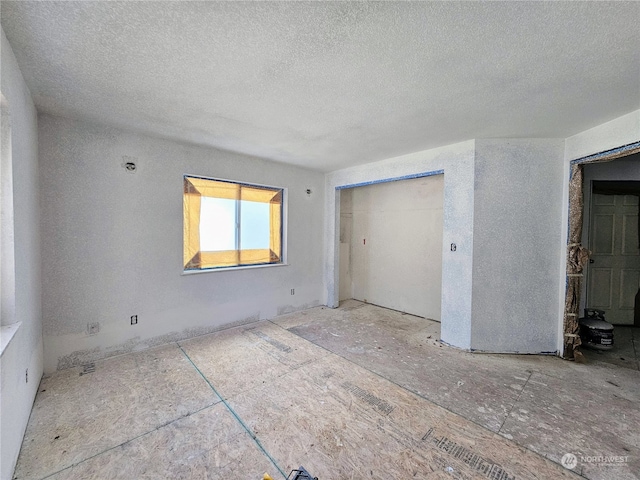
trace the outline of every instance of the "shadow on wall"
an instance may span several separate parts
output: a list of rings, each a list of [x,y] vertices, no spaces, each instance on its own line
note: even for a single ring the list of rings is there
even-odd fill
[[[14,230],[12,153],[11,130],[11,120],[8,102],[4,95],[0,94],[1,127],[0,148],[1,159],[0,174],[1,226],[0,240],[1,262],[1,286],[0,300],[1,324],[3,327],[15,323],[15,291]],[[3,338],[3,347],[6,342]]]

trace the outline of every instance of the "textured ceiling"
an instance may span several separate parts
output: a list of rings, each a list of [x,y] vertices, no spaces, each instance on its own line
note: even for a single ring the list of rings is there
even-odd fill
[[[211,2],[1,2],[1,21],[39,110],[69,117],[94,120],[165,137],[247,153],[325,171],[475,138],[498,137],[565,137],[640,108],[640,2],[403,2],[269,3]]]

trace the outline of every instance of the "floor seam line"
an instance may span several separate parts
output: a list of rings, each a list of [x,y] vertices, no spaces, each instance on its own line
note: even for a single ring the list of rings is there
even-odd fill
[[[227,409],[238,422],[262,452],[269,460],[283,477],[286,478],[287,476],[284,471],[277,463],[273,457],[268,453],[255,434],[251,431],[240,417],[222,395],[217,390],[214,386],[193,361],[182,347],[183,346],[178,346],[182,352],[199,374],[205,381]]]
[[[402,389],[439,407],[472,423],[493,433],[499,434],[499,430],[495,431],[477,422],[462,415],[431,399],[426,397],[419,393],[406,387],[387,377],[377,372],[357,363],[342,355],[332,351],[321,345],[311,342],[318,347],[323,349],[330,353],[339,357],[350,363],[359,367],[378,377],[383,379]],[[291,331],[295,336],[297,334]],[[525,386],[528,382],[528,378],[525,384]],[[521,394],[522,392],[519,393],[518,399]],[[305,339],[305,340],[309,341],[311,340]],[[300,338],[305,338],[300,336]],[[530,379],[531,373],[529,377]]]
[[[506,413],[505,418],[501,424],[499,429],[498,429],[497,433],[500,433],[509,416],[519,401],[534,372],[530,370],[529,375],[522,388],[517,398],[516,398],[508,412]]]
[[[472,420],[468,419],[460,414],[449,409],[445,406],[414,391],[381,374],[355,362],[350,359],[323,346],[315,343],[293,332],[290,332],[310,342],[316,346],[326,351],[330,354],[334,355],[352,364],[364,369],[368,372],[393,384],[394,385],[435,405],[474,424],[493,432],[493,430],[491,430],[485,426]]]
[[[180,420],[191,416],[214,406],[222,402],[216,402],[185,415],[183,415],[173,420],[167,422],[143,433],[129,439],[117,445],[113,446],[66,467],[42,477],[41,480],[44,480],[64,471],[75,467],[92,459],[110,451],[123,446],[138,439],[148,435]]]
[[[548,458],[544,455],[531,449],[526,446],[505,437],[497,431],[492,430],[481,424],[458,413],[453,411],[442,405],[406,387],[401,385],[394,381],[337,353],[332,351],[325,347],[309,340],[294,332],[290,332],[308,341],[332,354],[337,356],[348,362],[361,368],[378,377],[383,379],[404,390],[443,409],[448,412],[461,418],[479,427],[497,435],[506,440],[512,442],[516,445],[535,455],[539,456],[560,465],[559,463]],[[534,371],[531,371],[527,380],[514,405],[519,399]]]
[[[284,364],[282,364],[290,368],[285,372],[280,375],[277,375],[270,380],[278,380],[283,378],[294,373],[308,365],[315,363],[324,358],[325,357],[321,357],[312,360],[312,361],[298,367],[294,367]],[[261,388],[262,385],[257,385],[238,392],[227,398],[235,398],[246,393],[256,389]]]

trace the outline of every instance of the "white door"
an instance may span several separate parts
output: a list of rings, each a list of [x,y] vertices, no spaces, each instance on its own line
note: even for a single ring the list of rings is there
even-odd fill
[[[640,255],[638,231],[638,197],[633,195],[612,195],[592,194],[589,235],[589,248],[592,253],[587,271],[587,307],[605,310],[605,317],[608,322],[619,325],[632,325],[634,321],[634,302],[640,283]]]

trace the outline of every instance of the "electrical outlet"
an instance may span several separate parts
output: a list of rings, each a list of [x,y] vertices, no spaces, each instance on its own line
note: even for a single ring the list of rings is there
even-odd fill
[[[295,290],[293,287],[291,290],[291,295],[295,295]]]
[[[130,317],[131,321],[131,325],[136,325],[138,322],[138,315],[133,315]]]
[[[88,323],[87,326],[87,335],[95,335],[99,332],[100,328],[100,326],[99,322],[94,322],[92,323]]]

